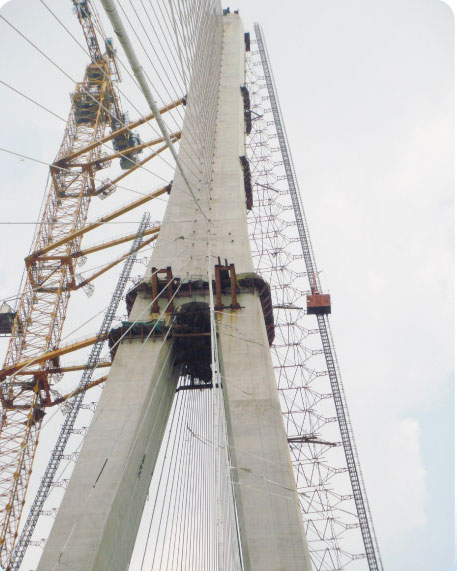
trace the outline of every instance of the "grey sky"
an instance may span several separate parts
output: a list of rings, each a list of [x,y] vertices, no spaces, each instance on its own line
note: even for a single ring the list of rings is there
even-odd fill
[[[333,301],[332,320],[334,336],[381,552],[387,571],[439,571],[448,569],[452,559],[453,539],[452,406],[453,354],[453,146],[454,19],[447,5],[436,0],[332,1],[328,0],[276,2],[241,0],[237,4],[247,29],[254,20],[263,25],[298,177],[323,286],[331,291]],[[1,77],[66,118],[72,85],[1,23],[0,44],[3,55]],[[63,124],[1,87],[1,146],[51,162],[60,143]],[[14,0],[1,11],[77,80],[81,78],[86,58],[69,37],[59,29],[40,4]],[[0,153],[2,211],[1,220],[36,220],[46,178],[47,168]],[[2,262],[0,273],[0,297],[15,294],[33,232],[33,226],[1,226]],[[68,6],[55,0],[48,2],[82,40],[77,23]],[[157,183],[142,177],[142,189],[153,188]],[[98,286],[93,304],[103,299],[103,286]],[[102,212],[105,204],[97,202],[92,219]],[[135,103],[145,112],[147,104],[135,95]],[[121,203],[132,199],[125,194],[115,199]]]

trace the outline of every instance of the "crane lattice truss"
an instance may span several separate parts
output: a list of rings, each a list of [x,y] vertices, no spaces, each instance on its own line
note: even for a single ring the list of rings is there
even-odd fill
[[[90,295],[93,280],[126,258],[128,253],[84,279],[76,273],[76,263],[90,253],[133,240],[136,233],[82,250],[81,243],[83,235],[93,229],[170,190],[168,185],[142,197],[91,224],[86,224],[89,207],[92,196],[106,197],[114,191],[116,183],[168,147],[162,146],[140,162],[135,157],[145,148],[165,142],[161,137],[143,144],[131,130],[155,117],[152,113],[133,123],[125,124],[115,83],[119,80],[114,51],[107,40],[105,54],[101,51],[92,19],[95,12],[86,0],[74,0],[76,11],[83,28],[91,59],[86,69],[83,81],[77,84],[71,99],[71,107],[61,146],[50,171],[50,183],[37,232],[29,255],[26,259],[26,273],[3,368],[0,372],[0,397],[2,408],[0,423],[0,564],[7,568],[11,558],[18,531],[45,408],[55,405],[52,386],[63,377],[59,359],[61,355],[94,343],[96,339],[60,348],[61,336],[71,292],[83,287]],[[121,158],[121,166],[128,170],[113,180],[107,180],[97,186],[95,173],[108,166],[116,158]],[[145,240],[138,246],[142,248],[157,238],[158,228],[144,230]],[[111,140],[114,150],[109,155],[102,153],[102,146]],[[161,114],[183,103],[180,99],[161,109]],[[173,142],[180,140],[180,131],[170,135]],[[108,126],[112,132],[106,134]]]
[[[251,131],[247,141],[254,201],[249,223],[254,256],[257,261],[257,270],[271,286],[276,336],[272,351],[281,402],[311,558],[314,570],[364,569],[379,571],[382,567],[356,452],[327,315],[317,315],[317,325],[314,317],[306,314],[307,296],[317,284],[321,288],[308,231],[302,210],[297,183],[262,34],[259,25],[255,24],[256,39],[251,40],[252,50],[248,53],[246,86],[250,102],[248,113]]]
[[[135,260],[136,253],[140,247],[143,236],[149,224],[150,217],[149,213],[144,213],[141,222],[120,276],[111,300],[93,345],[77,390],[73,391],[70,400],[66,399],[67,410],[64,422],[61,428],[54,448],[51,453],[48,463],[36,495],[15,548],[11,562],[8,570],[15,571],[19,569],[28,546],[30,545],[32,535],[49,493],[70,437],[74,430],[75,423],[81,408],[87,390],[104,382],[108,377],[104,376],[92,382],[92,377],[100,361],[100,356],[120,303]],[[58,399],[63,402],[63,398]]]

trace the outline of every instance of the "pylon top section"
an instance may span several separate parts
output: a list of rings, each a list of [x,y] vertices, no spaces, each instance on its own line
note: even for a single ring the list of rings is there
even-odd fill
[[[240,88],[245,83],[245,45],[243,24],[238,14],[226,14],[222,19],[224,41],[214,62],[217,79],[210,89],[200,90],[199,69],[195,67],[193,80],[187,99],[186,116],[183,129],[179,157],[193,191],[192,197],[182,176],[177,170],[160,234],[151,261],[151,267],[172,267],[173,275],[182,278],[200,279],[206,277],[209,249],[213,258],[210,266],[214,267],[218,257],[234,262],[239,273],[254,272],[247,231],[246,212],[245,170],[239,157],[245,157],[244,114],[244,102]],[[195,145],[199,145],[199,152],[195,153]],[[150,267],[146,275],[151,276]],[[199,157],[197,164],[195,156]]]

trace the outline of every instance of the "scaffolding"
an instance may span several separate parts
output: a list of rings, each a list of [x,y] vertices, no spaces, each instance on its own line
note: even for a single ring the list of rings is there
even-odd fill
[[[369,571],[383,571],[358,458],[329,324],[330,297],[322,292],[293,164],[263,35],[259,25],[254,24],[255,39],[248,55],[247,87],[250,93],[252,125],[248,143],[248,157],[251,165],[254,205],[250,219],[250,232],[258,271],[271,286],[275,316],[276,339],[272,349],[288,438],[310,552],[314,569],[343,569],[357,560],[367,560]],[[316,313],[317,329],[305,311],[307,301],[310,306],[309,314]],[[325,299],[320,308],[316,295]]]

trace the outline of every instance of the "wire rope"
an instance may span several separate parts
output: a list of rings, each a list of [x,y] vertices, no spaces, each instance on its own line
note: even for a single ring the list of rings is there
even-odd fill
[[[0,14],[0,18],[7,24],[20,36],[39,53],[50,63],[64,75],[74,84],[78,83],[75,79],[70,76],[64,69],[51,58],[6,18]],[[85,94],[105,111],[112,118],[120,122],[122,127],[128,127],[128,125],[123,122],[121,118],[116,117],[107,107],[93,96],[88,90],[84,90]],[[151,171],[142,165],[139,166],[150,174],[161,180],[166,181],[161,177],[152,171]],[[156,155],[171,168],[173,166],[161,155]],[[147,123],[153,130],[155,135],[159,135],[159,132],[153,128],[152,124],[149,122]],[[132,106],[141,117],[141,114],[134,105],[130,102]],[[126,159],[131,161],[134,165],[138,164],[127,156]]]
[[[164,82],[160,73],[158,73],[157,69],[149,55],[148,51],[145,47],[138,34],[135,27],[131,22],[120,2],[119,5],[131,28],[138,40],[142,48],[156,75],[163,86],[166,93],[171,100],[178,97],[176,88],[172,90],[175,92],[171,94]],[[150,45],[168,80],[171,86],[175,85],[170,80],[168,73],[151,40],[145,29],[144,24],[131,0],[129,2],[141,27],[146,35]],[[152,88],[154,88],[154,84],[148,74],[145,74]],[[190,134],[195,144],[197,142],[193,134],[193,130],[187,130]],[[187,149],[184,149],[185,154],[187,154],[195,164],[192,154],[187,151]],[[176,119],[172,117],[177,127],[181,128]],[[182,121],[184,118],[180,113]],[[155,91],[158,95],[158,92],[155,88]],[[163,97],[159,98],[163,101]]]

